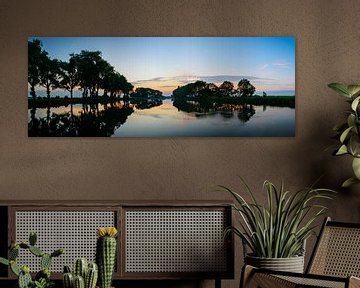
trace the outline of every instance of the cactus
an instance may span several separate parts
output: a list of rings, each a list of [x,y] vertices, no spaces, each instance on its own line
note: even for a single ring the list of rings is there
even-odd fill
[[[57,257],[64,253],[64,250],[62,249],[59,249],[55,250],[55,251],[51,253],[51,257]]]
[[[73,286],[75,288],[85,288],[84,280],[82,276],[77,275],[77,276],[74,277]]]
[[[98,277],[98,267],[96,263],[89,263],[85,278],[85,288],[95,288],[96,286],[97,281]]]
[[[66,288],[73,288],[74,286],[74,277],[72,273],[71,272],[67,272],[65,273],[64,273],[62,278],[63,282],[63,287]]]
[[[59,256],[63,253],[63,249],[59,249],[50,254],[45,253],[35,246],[37,237],[35,233],[30,233],[29,240],[29,244],[23,242],[17,243],[15,241],[11,241],[8,253],[8,259],[0,257],[0,263],[9,266],[12,271],[18,278],[18,284],[19,288],[40,287],[50,287],[53,282],[50,281],[50,273],[49,268],[53,257]],[[38,257],[41,257],[41,271],[38,272],[35,277],[35,281],[32,280],[29,267],[25,266],[19,267],[16,262],[20,249],[29,250],[29,252]]]
[[[78,258],[75,262],[74,268],[74,272],[75,276],[81,276],[84,280],[85,278],[86,272],[88,267],[88,263],[86,258]]]
[[[22,243],[19,244],[19,247],[23,249],[29,249],[30,247],[31,246],[27,244],[22,242]]]
[[[9,250],[8,253],[9,260],[11,260],[15,261],[19,254],[19,246],[15,246],[15,247]]]
[[[98,275],[98,269],[96,263],[92,263],[86,264],[88,263],[87,259],[83,258],[78,258],[74,264],[74,273],[71,273],[70,267],[64,265],[63,282],[63,288],[77,288],[75,285],[82,287],[81,285],[84,285],[83,288],[95,288],[96,286]],[[77,284],[74,284],[76,280]]]
[[[9,263],[11,269],[13,273],[17,276],[19,276],[20,272],[21,272],[19,267],[17,266],[15,261],[13,260],[12,259]]]
[[[42,257],[41,258],[41,264],[40,262],[41,269],[45,269],[45,268],[49,269],[51,264],[52,258],[50,254],[44,253]]]
[[[111,286],[112,276],[114,269],[116,254],[116,239],[117,231],[115,227],[109,227],[105,228],[97,228],[97,235],[100,237],[97,239],[96,256],[97,263],[99,270],[99,282],[101,288],[110,288]]]
[[[29,243],[31,246],[35,246],[37,241],[37,237],[36,233],[32,232],[31,232],[29,236]]]
[[[47,279],[47,280],[49,279],[51,274],[49,270],[47,269],[49,268],[45,268],[41,270],[35,275],[35,280],[41,281],[39,280],[43,279]]]
[[[10,263],[8,259],[1,257],[0,258],[0,263],[8,266]]]
[[[19,275],[18,282],[18,284],[19,288],[28,288],[32,282],[32,279],[30,273],[28,272],[21,271]]]
[[[38,257],[42,257],[44,253],[37,247],[35,246],[31,246],[28,248],[30,252],[34,255]]]

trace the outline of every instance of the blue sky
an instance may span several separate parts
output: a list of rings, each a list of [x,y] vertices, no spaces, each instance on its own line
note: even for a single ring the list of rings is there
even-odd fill
[[[30,37],[29,40],[36,38],[41,40],[44,49],[49,53],[50,57],[68,61],[70,53],[78,53],[82,50],[101,51],[103,57],[131,82],[136,87],[143,86],[161,90],[168,96],[177,86],[198,80],[202,80],[219,84],[226,80],[232,81],[235,85],[241,78],[248,78],[256,88],[257,92],[265,91],[269,93],[281,90],[290,90],[294,95],[295,85],[295,37],[290,37]]]

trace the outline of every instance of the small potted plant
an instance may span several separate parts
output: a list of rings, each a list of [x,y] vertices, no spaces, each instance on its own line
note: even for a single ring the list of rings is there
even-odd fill
[[[85,258],[77,258],[74,264],[73,272],[69,266],[64,266],[63,281],[63,288],[76,288],[74,287],[83,288],[95,288],[97,283],[98,275],[98,268],[96,263],[90,262]]]
[[[339,83],[332,83],[328,85],[328,86],[335,91],[341,95],[347,98],[347,102],[350,104],[351,108],[347,113],[347,117],[346,122],[341,124],[334,127],[334,129],[338,134],[340,144],[334,152],[335,155],[350,155],[352,158],[352,165],[354,176],[350,178],[343,182],[342,186],[345,187],[360,183],[360,109],[359,105],[360,97],[360,85],[346,85]]]
[[[96,261],[98,266],[99,272],[99,288],[111,288],[112,276],[114,271],[114,267],[116,258],[116,249],[117,243],[116,239],[118,232],[115,227],[101,227],[97,229],[97,237],[98,235],[96,250]]]
[[[283,182],[279,189],[273,184],[267,180],[263,183],[267,194],[267,202],[265,206],[258,202],[250,189],[244,182],[246,192],[250,197],[252,201],[248,201],[238,193],[224,186],[219,186],[224,190],[230,193],[234,198],[236,202],[233,207],[240,217],[239,227],[230,227],[226,229],[226,233],[232,232],[242,240],[244,247],[249,248],[244,250],[245,263],[253,266],[272,270],[296,272],[303,273],[304,263],[304,248],[305,242],[314,231],[318,217],[324,213],[326,207],[318,204],[318,200],[325,199],[330,199],[334,191],[327,189],[322,189],[306,188],[294,193],[284,190]],[[250,253],[246,252],[250,249]]]
[[[29,239],[29,243],[21,242],[18,243],[14,242],[11,245],[8,252],[8,259],[0,257],[0,263],[5,265],[10,266],[11,271],[18,277],[18,288],[49,288],[54,286],[54,282],[50,280],[50,266],[54,257],[58,257],[64,253],[64,249],[58,249],[50,253],[46,253],[41,250],[36,244],[37,240],[37,235],[34,233],[30,233]],[[30,272],[30,268],[25,265],[19,265],[16,261],[19,255],[20,249],[28,250],[32,254],[40,258],[40,264],[41,270],[36,274],[33,280]]]

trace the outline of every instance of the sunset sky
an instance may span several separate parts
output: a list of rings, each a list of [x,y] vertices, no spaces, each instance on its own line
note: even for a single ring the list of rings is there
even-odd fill
[[[30,41],[35,38],[41,40],[44,49],[48,52],[50,57],[68,61],[70,53],[79,53],[83,50],[102,51],[102,57],[110,63],[116,70],[122,74],[136,87],[148,87],[162,91],[165,95],[169,95],[177,86],[198,80],[219,84],[226,80],[232,81],[236,85],[241,78],[248,78],[256,88],[257,93],[264,91],[270,94],[286,90],[288,95],[295,95],[295,37],[290,37],[29,37]]]

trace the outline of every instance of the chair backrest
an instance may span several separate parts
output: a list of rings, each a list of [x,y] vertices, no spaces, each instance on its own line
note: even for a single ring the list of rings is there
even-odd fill
[[[311,257],[307,271],[307,273],[322,275],[337,276],[353,276],[360,277],[360,223],[353,223],[333,222],[330,218],[326,218],[322,228],[312,256]]]

